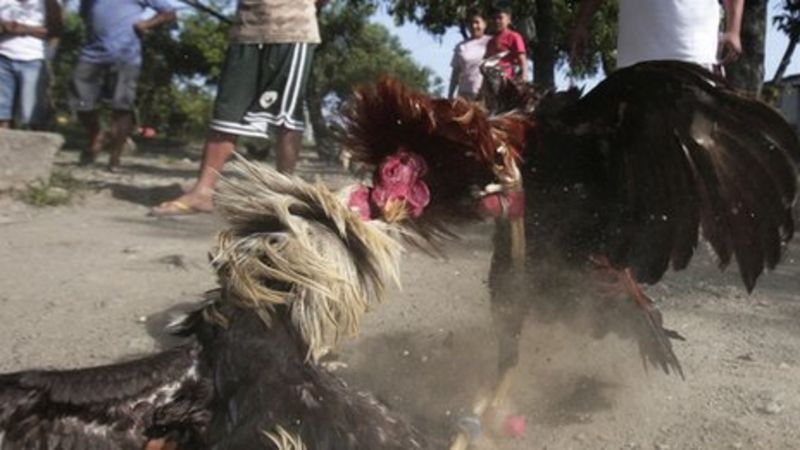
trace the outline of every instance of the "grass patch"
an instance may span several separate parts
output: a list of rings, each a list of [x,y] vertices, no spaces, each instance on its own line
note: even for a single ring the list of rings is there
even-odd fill
[[[69,204],[88,187],[86,182],[78,179],[73,176],[71,171],[62,169],[56,169],[51,174],[50,178],[46,181],[42,180],[29,184],[25,189],[19,192],[18,198],[25,203],[37,207],[45,207]]]

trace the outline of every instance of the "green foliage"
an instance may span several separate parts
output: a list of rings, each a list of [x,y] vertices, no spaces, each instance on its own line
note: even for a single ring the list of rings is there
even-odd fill
[[[451,27],[462,27],[468,18],[468,14],[474,10],[488,14],[496,0],[395,0],[389,2],[390,11],[398,23],[402,24],[407,22],[416,24],[433,34],[440,35],[445,33]],[[535,6],[533,1],[514,1],[509,3],[512,8],[512,14],[515,19],[521,19],[535,16]]]
[[[351,93],[354,86],[376,80],[384,76],[391,76],[402,81],[415,89],[424,90],[440,88],[441,80],[434,79],[432,70],[415,64],[409,51],[403,48],[398,39],[383,26],[368,22],[368,18],[375,11],[372,6],[349,7],[344,1],[335,1],[322,12],[320,19],[322,42],[317,49],[314,62],[313,75],[316,94],[323,98],[333,95],[343,100]]]
[[[488,12],[497,0],[386,0],[390,11],[399,25],[408,22],[418,25],[428,32],[437,35],[444,34],[448,29],[457,28],[465,35],[465,22],[470,11],[474,10]],[[508,2],[512,8],[515,28],[527,39],[529,52],[537,47],[540,37],[536,33],[536,27],[533,22],[544,28],[552,29],[554,33],[553,40],[555,60],[548,63],[556,66],[565,64],[569,56],[569,32],[573,27],[580,0],[552,0],[552,14],[539,14],[536,8],[537,1],[514,1]],[[600,67],[607,70],[612,69],[615,65],[615,57],[617,26],[617,0],[607,0],[596,15],[593,21],[589,43],[584,59],[571,68],[573,76],[580,78],[595,75]]]
[[[162,28],[149,33],[143,40],[143,69],[139,79],[138,102],[138,120],[143,125],[154,127],[164,134],[183,136],[203,136],[211,110],[213,99],[212,85],[218,77],[227,43],[227,25],[207,15],[190,10],[181,14],[175,29]],[[69,111],[69,91],[74,67],[85,39],[84,25],[77,11],[67,10],[65,17],[65,27],[53,65],[53,98],[56,111],[63,113]],[[215,9],[224,9],[233,2],[229,0],[209,2]]]
[[[589,39],[585,53],[580,61],[574,61],[570,67],[571,75],[581,79],[596,75],[601,68],[603,72],[608,73],[616,68],[616,59],[618,4],[618,0],[606,0],[595,15],[591,25]],[[565,64],[569,57],[569,33],[574,25],[577,12],[580,4],[580,0],[564,0],[558,2],[557,14],[560,32],[557,37],[559,56],[558,64]]]
[[[80,49],[85,38],[85,31],[82,20],[76,12],[72,11],[68,11],[65,15],[65,20],[63,32],[59,39],[57,54],[52,62],[52,71],[53,75],[52,92],[53,103],[56,111],[69,111],[68,96],[70,85],[72,78],[72,72],[79,55]]]
[[[788,36],[789,41],[774,76],[773,75],[771,90],[763,96],[772,100],[778,99],[778,94],[783,77],[791,61],[797,45],[800,40],[800,0],[784,0],[781,6],[781,13],[772,18],[774,25]]]
[[[139,118],[141,123],[171,135],[203,137],[210,116],[213,100],[213,85],[218,79],[227,44],[228,25],[206,14],[191,11],[180,16],[176,30],[161,28],[146,36],[143,42],[143,69],[139,82]],[[212,7],[219,10],[225,7],[230,1],[211,2]]]
[[[773,23],[779,30],[783,32],[791,39],[800,36],[800,0],[783,0],[781,7],[781,13],[772,18]]]
[[[169,52],[168,56],[176,74],[185,77],[202,76],[209,83],[215,83],[219,76],[222,64],[224,60],[228,37],[228,25],[210,16],[203,14],[192,14],[181,18],[180,28],[175,45],[168,47]]]
[[[87,188],[86,183],[73,177],[70,171],[56,169],[52,173],[49,179],[45,181],[39,181],[28,185],[26,189],[18,193],[18,198],[22,201],[30,205],[37,207],[57,206],[71,203],[74,198]]]
[[[334,119],[341,102],[349,97],[356,86],[375,81],[386,75],[402,81],[412,88],[441,95],[443,91],[443,83],[430,69],[417,65],[409,51],[403,48],[398,39],[383,26],[369,22],[369,18],[374,12],[375,6],[368,3],[357,3],[344,0],[334,0],[320,14],[320,29],[322,43],[317,47],[307,97],[310,118],[320,154],[324,156],[334,156],[336,151],[332,146],[329,122]]]

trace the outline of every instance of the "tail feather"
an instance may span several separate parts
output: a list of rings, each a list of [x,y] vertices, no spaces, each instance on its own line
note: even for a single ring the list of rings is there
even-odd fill
[[[655,306],[650,297],[645,298],[651,303],[647,306],[641,306],[641,312],[649,330],[649,338],[640,337],[639,344],[642,357],[648,360],[653,364],[659,366],[667,375],[672,370],[679,374],[683,380],[685,377],[681,364],[674,352],[671,341],[671,339],[685,341],[686,339],[676,331],[670,329],[664,328],[662,314]]]

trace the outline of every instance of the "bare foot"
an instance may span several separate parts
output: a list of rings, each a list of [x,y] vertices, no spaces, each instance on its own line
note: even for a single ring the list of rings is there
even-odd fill
[[[170,201],[164,202],[157,206],[152,208],[148,215],[157,217],[198,214],[203,213],[210,213],[214,210],[211,194],[203,194],[191,191],[176,199]]]

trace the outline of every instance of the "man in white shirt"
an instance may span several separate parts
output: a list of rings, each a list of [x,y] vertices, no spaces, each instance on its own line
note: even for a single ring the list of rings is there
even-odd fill
[[[0,128],[9,128],[16,118],[15,126],[42,128],[47,120],[47,91],[49,83],[47,65],[47,39],[55,36],[60,32],[62,24],[61,6],[59,0],[0,0]]]
[[[677,60],[697,63],[710,69],[715,65],[728,63],[737,59],[742,52],[740,30],[744,0],[723,0],[725,15],[725,25],[723,33],[719,32],[720,8],[718,0],[619,0],[619,28],[617,48],[617,67],[622,68],[639,62],[651,60]],[[571,53],[573,58],[580,56],[585,48],[591,19],[604,0],[583,0],[578,11],[576,25],[571,36]]]

